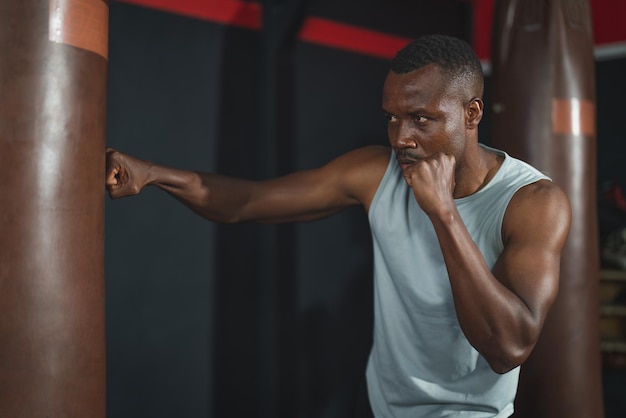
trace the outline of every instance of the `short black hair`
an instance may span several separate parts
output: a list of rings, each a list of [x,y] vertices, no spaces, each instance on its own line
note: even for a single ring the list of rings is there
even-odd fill
[[[415,39],[398,52],[391,62],[391,70],[397,74],[409,73],[431,64],[437,65],[454,77],[467,77],[482,84],[484,79],[481,63],[473,49],[466,41],[452,36],[440,34],[430,34]]]

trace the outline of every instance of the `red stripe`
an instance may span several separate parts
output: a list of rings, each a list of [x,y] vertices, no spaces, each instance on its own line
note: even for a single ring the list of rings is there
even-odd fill
[[[160,10],[184,16],[255,30],[261,29],[261,7],[259,3],[236,0],[115,0],[117,1]]]
[[[349,51],[387,59],[392,58],[396,52],[408,43],[409,39],[315,17],[310,17],[305,19],[298,36],[303,41]],[[240,27],[258,31],[261,27],[261,7],[259,3],[236,0],[117,0],[117,1],[160,10],[176,14]]]
[[[488,60],[490,56],[491,44],[491,32],[495,0],[473,0],[473,14],[472,43],[478,57],[482,60]]]
[[[596,45],[619,43],[626,41],[626,25],[623,24],[626,17],[626,3],[622,0],[591,0],[594,38]]]
[[[410,39],[387,34],[350,25],[334,22],[326,19],[310,17],[305,19],[298,36],[300,40],[308,42],[364,54],[386,59],[390,59],[394,57],[397,51],[404,47],[410,40]]]

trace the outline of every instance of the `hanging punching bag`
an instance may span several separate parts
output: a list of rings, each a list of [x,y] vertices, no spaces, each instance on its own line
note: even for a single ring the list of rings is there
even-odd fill
[[[599,418],[603,416],[599,329],[598,270],[599,269],[596,206],[595,79],[590,6],[587,0],[497,0],[495,8],[492,51],[492,92],[493,98],[491,142],[494,146],[528,162],[549,175],[569,196],[572,208],[572,228],[562,256],[559,294],[548,316],[540,340],[527,362],[522,366],[515,417],[539,418],[556,417]]]
[[[15,418],[30,417],[105,418],[104,218],[104,195],[103,191],[108,22],[108,3],[102,0],[1,0],[0,5],[0,166],[4,172],[0,180],[0,417]]]

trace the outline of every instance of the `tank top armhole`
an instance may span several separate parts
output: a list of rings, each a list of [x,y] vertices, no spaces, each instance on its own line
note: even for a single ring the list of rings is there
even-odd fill
[[[380,199],[381,194],[389,180],[392,174],[394,166],[393,167],[394,157],[393,159],[394,154],[393,149],[390,154],[389,161],[384,175],[380,182],[376,191],[373,199],[368,211],[368,219],[371,223],[373,214]]]

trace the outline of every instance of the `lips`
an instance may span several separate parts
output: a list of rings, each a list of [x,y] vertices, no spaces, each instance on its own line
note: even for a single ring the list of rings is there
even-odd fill
[[[400,167],[404,170],[415,163],[416,162],[422,159],[421,157],[417,156],[410,155],[406,150],[401,150],[396,153],[396,158]]]
[[[399,161],[401,160],[405,160],[413,162],[426,158],[424,155],[420,155],[415,151],[417,150],[409,149],[400,149],[396,151],[396,157]]]
[[[398,162],[400,166],[403,171],[405,170],[412,165],[415,161],[415,160],[402,159],[398,159]]]
[[[403,171],[407,169],[408,167],[412,166],[416,163],[424,160],[429,157],[421,155],[416,155],[415,153],[409,152],[412,150],[400,150],[396,152],[396,158],[398,163]]]

